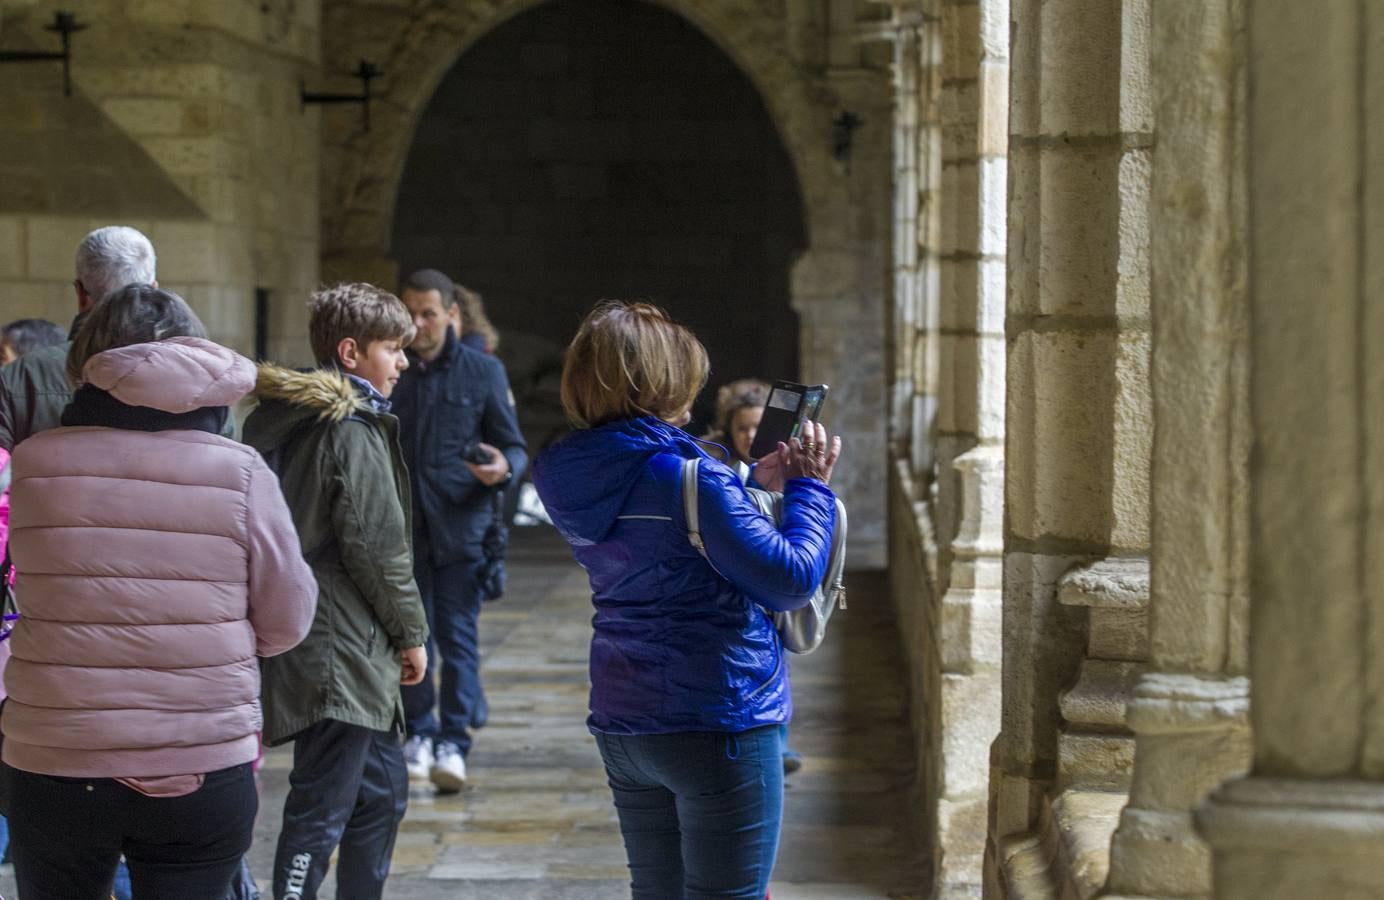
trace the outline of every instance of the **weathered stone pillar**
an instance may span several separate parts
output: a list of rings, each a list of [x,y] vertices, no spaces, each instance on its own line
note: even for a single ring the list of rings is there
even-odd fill
[[[1005,477],[1006,511],[1003,606],[1004,643],[1002,732],[992,748],[986,897],[1090,897],[1104,884],[1110,836],[1128,778],[1130,738],[1122,716],[1141,644],[1140,630],[1147,589],[1141,560],[1147,558],[1150,436],[1147,205],[1153,125],[1148,83],[1147,0],[1011,0],[1011,36]]]
[[[999,728],[1000,608],[1003,505],[1005,156],[1007,151],[1008,0],[894,0],[889,28],[895,52],[894,259],[895,288],[892,342],[891,588],[909,663],[913,719],[920,777],[918,805],[931,840],[935,898],[975,898],[981,891],[987,798],[988,748]]]
[[[1158,5],[1154,10],[1151,51],[1158,133],[1153,162],[1151,218],[1154,437],[1152,471],[1151,663],[1133,693],[1127,717],[1137,739],[1132,791],[1113,841],[1106,897],[1203,897],[1211,895],[1210,850],[1193,829],[1192,810],[1215,785],[1248,767],[1248,684],[1246,673],[1248,500],[1245,488],[1249,445],[1247,382],[1248,344],[1245,252],[1242,0],[1191,0]]]
[[[1318,897],[1349,900],[1384,896],[1384,634],[1384,372],[1384,302],[1384,9],[1373,3],[1300,4],[1286,0],[1255,0],[1248,9],[1251,395],[1255,450],[1250,470],[1252,774],[1217,791],[1198,814],[1198,826],[1213,848],[1214,895],[1225,900]]]
[[[935,761],[936,897],[976,897],[981,891],[986,828],[988,749],[1000,727],[1001,609],[1004,471],[1004,316],[1007,125],[1008,113],[1008,0],[945,0],[941,6],[942,81],[939,378],[936,506],[934,513],[939,541],[939,606],[933,618],[939,627],[934,727],[940,732]]]
[[[940,225],[940,140],[939,133],[940,45],[936,19],[922,0],[893,4],[887,33],[893,48],[893,241],[892,264],[894,280],[892,327],[889,337],[891,388],[890,450],[908,463],[910,476],[916,473],[925,483],[931,476],[935,454],[934,425],[936,414],[936,349],[939,229]]]

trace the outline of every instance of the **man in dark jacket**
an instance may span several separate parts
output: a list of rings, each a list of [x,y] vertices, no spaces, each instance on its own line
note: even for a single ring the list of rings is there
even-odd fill
[[[410,366],[402,375],[394,397],[417,513],[414,520],[415,573],[438,653],[429,652],[429,674],[420,685],[403,688],[409,739],[404,748],[411,779],[429,779],[443,792],[460,790],[466,778],[465,758],[471,745],[470,729],[482,727],[488,713],[479,675],[478,620],[481,601],[475,574],[483,559],[480,543],[493,516],[494,494],[521,473],[527,462],[526,446],[519,427],[504,367],[492,357],[463,346],[449,326],[447,308],[455,302],[453,282],[437,270],[422,270],[406,278],[400,295],[412,314],[417,333],[409,348]],[[440,691],[434,688],[433,668],[441,665]]]
[[[11,450],[27,436],[59,426],[62,412],[73,396],[66,375],[67,352],[88,311],[107,294],[128,284],[139,283],[155,285],[156,254],[147,237],[129,226],[107,226],[91,232],[78,244],[75,261],[76,277],[73,283],[77,298],[78,314],[69,331],[69,340],[29,353],[0,370],[0,448]]]

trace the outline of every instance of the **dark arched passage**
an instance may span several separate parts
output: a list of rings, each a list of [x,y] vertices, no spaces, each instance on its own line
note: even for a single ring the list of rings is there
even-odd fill
[[[691,24],[659,7],[633,0],[553,0],[504,22],[463,55],[439,86],[419,123],[400,183],[391,248],[402,272],[425,266],[438,267],[483,293],[519,382],[524,368],[566,343],[583,313],[599,298],[648,298],[696,329],[712,354],[713,384],[743,375],[790,376],[797,373],[798,324],[789,304],[789,266],[806,245],[802,204],[792,165],[760,98],[751,83],[727,56]]]

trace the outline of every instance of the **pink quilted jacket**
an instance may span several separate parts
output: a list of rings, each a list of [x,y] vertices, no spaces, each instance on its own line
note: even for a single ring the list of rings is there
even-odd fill
[[[139,431],[100,427],[62,427],[33,436],[15,448],[10,539],[23,618],[15,626],[5,681],[10,696],[3,715],[3,761],[25,771],[71,777],[155,777],[209,772],[255,760],[260,719],[258,657],[282,653],[302,641],[313,619],[317,591],[274,475],[253,449],[205,431]],[[231,405],[253,387],[255,372],[250,361],[207,340],[178,338],[110,350],[89,360],[84,379],[128,404],[184,414],[201,407]]]

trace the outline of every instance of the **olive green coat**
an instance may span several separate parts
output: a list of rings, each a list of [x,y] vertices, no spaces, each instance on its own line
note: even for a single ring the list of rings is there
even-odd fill
[[[260,403],[244,423],[244,441],[258,450],[277,473],[306,558],[319,587],[317,613],[308,636],[295,650],[262,660],[264,739],[270,745],[281,743],[318,721],[332,719],[382,731],[402,727],[399,651],[424,644],[428,633],[426,617],[412,573],[409,479],[399,450],[397,419],[370,409],[343,374],[323,369],[302,373],[274,366],[261,366],[255,395]]]

